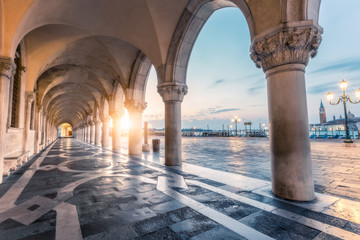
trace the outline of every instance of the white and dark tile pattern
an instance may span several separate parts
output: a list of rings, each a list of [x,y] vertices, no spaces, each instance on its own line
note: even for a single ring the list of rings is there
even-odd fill
[[[292,202],[277,198],[270,193],[271,183],[265,179],[247,176],[234,172],[221,171],[216,168],[208,168],[205,164],[195,165],[188,161],[181,167],[166,167],[161,164],[162,156],[150,153],[140,159],[92,146],[73,139],[60,139],[6,180],[0,187],[0,235],[2,239],[207,239],[360,239],[360,201],[317,193],[317,200],[309,203]]]

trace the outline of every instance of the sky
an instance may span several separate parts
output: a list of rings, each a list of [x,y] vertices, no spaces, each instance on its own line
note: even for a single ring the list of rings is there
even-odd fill
[[[182,105],[182,128],[200,128],[221,129],[230,124],[231,118],[237,116],[243,120],[238,127],[244,129],[243,121],[251,121],[255,129],[261,123],[268,125],[268,117],[266,83],[265,76],[262,70],[256,67],[250,57],[250,36],[246,21],[241,11],[236,8],[225,8],[217,11],[210,17],[199,34],[192,51],[188,67],[187,77],[188,93],[184,98]],[[337,84],[343,79],[349,81],[348,94],[355,98],[354,91],[360,87],[360,47],[358,43],[360,38],[360,29],[357,25],[360,21],[360,0],[352,0],[340,1],[334,0],[325,0],[321,3],[319,23],[324,29],[322,40],[317,56],[309,61],[305,76],[306,82],[309,123],[319,123],[319,106],[322,99],[327,115],[327,120],[331,120],[334,114],[338,119],[340,115],[344,116],[342,105],[332,106],[326,100],[326,93],[332,91],[337,97],[341,92]],[[144,112],[143,120],[148,122],[155,128],[164,128],[164,105],[160,96],[157,92],[157,80],[156,73],[153,68],[150,73],[147,85],[146,100],[148,104],[147,108]],[[351,112],[360,117],[360,105],[351,105],[347,106]]]

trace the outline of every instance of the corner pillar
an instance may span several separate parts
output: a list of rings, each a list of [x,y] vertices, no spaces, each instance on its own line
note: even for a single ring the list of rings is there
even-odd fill
[[[0,183],[2,183],[2,178],[4,170],[4,158],[5,154],[6,134],[7,123],[8,111],[8,103],[10,87],[10,83],[12,79],[15,72],[16,67],[14,63],[11,58],[5,57],[0,57]]]
[[[272,175],[272,190],[274,194],[282,198],[300,201],[310,201],[315,198],[310,145],[306,96],[305,79],[305,67],[308,63],[309,57],[314,57],[320,44],[322,29],[317,25],[311,21],[302,21],[304,22],[289,23],[275,30],[270,34],[255,37],[251,47],[251,57],[258,67],[261,67],[265,73],[267,81],[269,125],[270,129],[271,167]]]
[[[165,104],[165,164],[168,166],[178,166],[182,164],[182,160],[181,121],[181,104],[185,95],[187,94],[188,89],[186,85],[181,83],[175,82],[171,82],[169,83],[163,83],[158,86],[158,92],[161,96]]]
[[[129,114],[130,119],[129,140],[129,145],[128,152],[129,150],[129,155],[141,155],[142,153],[142,114],[144,110],[145,110],[147,105],[146,102],[132,100],[128,100],[124,102]]]

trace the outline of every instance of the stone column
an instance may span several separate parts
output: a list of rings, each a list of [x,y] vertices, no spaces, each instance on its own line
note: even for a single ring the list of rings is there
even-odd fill
[[[2,183],[2,178],[4,170],[4,158],[5,154],[6,134],[7,121],[8,111],[8,103],[10,87],[10,83],[13,77],[16,67],[11,58],[5,57],[0,57],[0,183]]]
[[[100,146],[101,146],[101,123],[100,119],[96,119],[95,122],[95,145]]]
[[[90,141],[88,141],[92,144],[95,144],[95,123],[92,121],[89,122],[90,134]]]
[[[85,139],[85,135],[84,126],[85,125],[81,124],[81,141],[83,141],[84,143]]]
[[[165,104],[165,164],[168,166],[178,166],[182,164],[182,160],[181,125],[181,104],[185,95],[187,94],[187,85],[176,82],[170,82],[158,85],[158,91],[162,98]]]
[[[40,131],[41,111],[41,107],[37,106],[36,105],[35,116],[35,120],[34,118],[35,124],[34,123],[35,135],[34,152],[35,154],[39,153],[40,149],[40,140],[41,136],[40,135]]]
[[[26,98],[25,102],[26,102],[25,108],[26,106],[25,113],[25,122],[24,129],[23,150],[26,155],[29,151],[30,150],[28,146],[29,138],[31,115],[31,106],[35,98],[35,94],[32,92],[27,92],[26,94]]]
[[[131,100],[127,100],[125,103],[125,107],[127,108],[129,115],[130,119],[129,140],[129,148],[128,146],[129,155],[141,155],[142,153],[142,114],[143,112],[146,108],[146,102],[143,102]]]
[[[272,190],[274,194],[282,198],[300,201],[309,201],[315,199],[312,171],[312,166],[309,135],[305,80],[305,67],[308,63],[309,57],[313,57],[316,53],[321,40],[322,29],[311,21],[305,21],[297,23],[290,23],[283,27],[279,28],[264,36],[256,36],[251,47],[251,56],[255,63],[265,71],[267,82],[271,156],[272,184]]]
[[[86,142],[86,126],[87,125],[83,124],[82,129],[82,141],[85,142]]]
[[[120,151],[121,149],[121,117],[123,116],[124,112],[123,108],[122,111],[115,111],[111,113],[112,123],[113,127],[112,128],[112,150],[115,150]]]
[[[85,142],[90,142],[90,129],[88,121],[86,124],[85,122]]]
[[[101,117],[102,123],[102,147],[104,147],[106,148],[110,146],[109,135],[109,129],[110,117],[108,115]]]
[[[41,144],[43,147],[44,148],[45,148],[46,142],[45,138],[46,140],[46,111],[43,111],[42,120],[42,129]]]
[[[49,133],[50,126],[49,128],[50,123],[48,119],[46,117],[46,130],[45,137],[46,135],[45,141],[45,145],[47,146],[49,145],[49,141],[50,131]]]

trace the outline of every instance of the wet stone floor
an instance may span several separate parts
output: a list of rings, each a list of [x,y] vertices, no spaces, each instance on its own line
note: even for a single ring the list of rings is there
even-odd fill
[[[15,172],[0,185],[0,239],[162,239],[356,239],[360,239],[360,202],[355,188],[354,194],[348,194],[346,189],[331,193],[341,182],[357,185],[355,173],[359,169],[355,162],[360,156],[355,154],[349,159],[350,152],[339,162],[328,163],[328,157],[336,158],[335,150],[323,148],[320,142],[313,150],[318,159],[314,161],[314,175],[318,185],[316,200],[309,203],[287,201],[277,198],[271,194],[267,151],[266,142],[243,143],[238,139],[228,141],[222,153],[217,152],[209,144],[217,144],[218,138],[206,144],[206,140],[184,139],[184,164],[180,167],[164,167],[163,149],[158,153],[147,153],[139,157],[130,157],[121,152],[115,152],[90,145],[74,139],[67,138],[58,140]],[[331,170],[337,165],[336,179],[338,185],[326,185],[324,180],[318,172]],[[232,158],[231,151],[243,148],[236,161]],[[258,152],[252,155],[252,161],[248,160],[251,156],[250,148],[256,148]],[[345,175],[354,175],[352,183]],[[345,161],[347,165],[338,166]],[[324,154],[328,149],[331,154]]]

